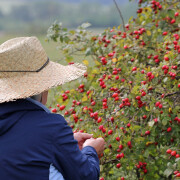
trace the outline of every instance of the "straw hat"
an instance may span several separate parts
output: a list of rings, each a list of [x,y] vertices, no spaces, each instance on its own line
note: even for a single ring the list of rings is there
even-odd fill
[[[28,97],[38,94],[48,89],[65,83],[76,79],[83,75],[86,71],[86,66],[79,64],[75,64],[64,66],[55,62],[49,61],[48,57],[39,40],[35,37],[20,37],[9,40],[4,43],[0,45],[0,103]]]

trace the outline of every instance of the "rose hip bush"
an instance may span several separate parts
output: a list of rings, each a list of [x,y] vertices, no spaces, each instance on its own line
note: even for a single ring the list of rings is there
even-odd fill
[[[64,53],[65,60],[71,65],[80,57],[84,58],[83,63],[88,67],[87,72],[78,82],[74,83],[71,89],[67,88],[63,91],[59,87],[56,98],[52,103],[52,112],[63,114],[65,118],[74,131],[93,133],[95,138],[100,136],[104,138],[107,144],[104,154],[100,157],[101,171],[101,180],[114,180],[118,179],[123,180],[129,180],[142,179],[146,180],[159,179],[175,179],[180,177],[180,45],[179,41],[180,35],[180,2],[177,0],[161,0],[157,1],[139,0],[139,7],[136,18],[131,18],[122,31],[120,27],[115,27],[111,29],[106,29],[101,35],[94,35],[85,28],[89,26],[88,22],[75,30],[68,30],[60,24],[55,23],[48,29],[48,38],[61,44],[61,53]]]

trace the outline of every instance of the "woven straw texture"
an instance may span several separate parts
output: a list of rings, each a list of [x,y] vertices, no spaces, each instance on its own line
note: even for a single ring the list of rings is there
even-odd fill
[[[17,99],[26,98],[38,94],[51,88],[65,83],[76,79],[83,75],[86,71],[87,68],[81,64],[75,64],[64,66],[60,64],[51,61],[39,72],[0,72],[0,103],[5,102],[12,101]],[[6,48],[3,47],[5,43],[0,46],[0,59],[1,71],[6,69],[8,64],[9,64],[8,70],[35,70],[41,67],[47,60],[47,56],[45,56],[45,52],[41,45],[33,46],[37,43],[38,45],[39,43],[38,39],[34,37],[30,37],[28,42],[23,39],[20,40],[21,47],[25,45],[22,41],[26,42],[29,48],[25,48],[25,52],[24,50],[23,53],[21,48],[18,47],[19,51],[18,52],[15,43],[9,44],[7,49],[8,53],[6,52]],[[2,62],[4,59],[6,53],[6,61],[8,61],[5,66]],[[40,58],[31,60],[32,56]],[[12,64],[9,62],[13,62],[17,62]],[[27,62],[24,64],[25,60]],[[31,66],[31,62],[33,65]],[[11,51],[13,54],[12,56]],[[38,55],[41,54],[41,56]],[[19,45],[19,40],[18,42]],[[21,53],[20,50],[21,49]]]
[[[47,57],[46,53],[41,45],[41,44],[37,38],[35,37],[22,37],[18,38],[15,38],[7,41],[0,46],[0,71],[6,70],[7,71],[26,71],[30,70],[34,71],[38,69],[38,67],[40,67],[47,61]]]

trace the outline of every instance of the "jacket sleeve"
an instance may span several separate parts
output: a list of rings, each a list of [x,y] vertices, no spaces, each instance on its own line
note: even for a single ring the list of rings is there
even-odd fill
[[[62,116],[57,115],[56,118],[58,117],[57,121],[56,122],[53,138],[53,146],[52,150],[53,154],[53,164],[62,174],[65,180],[98,180],[100,171],[99,166],[99,161],[98,156],[95,149],[93,147],[89,146],[86,147],[82,149],[82,151],[79,150],[78,143],[74,138],[73,133],[71,127],[68,126],[66,121],[65,120]]]

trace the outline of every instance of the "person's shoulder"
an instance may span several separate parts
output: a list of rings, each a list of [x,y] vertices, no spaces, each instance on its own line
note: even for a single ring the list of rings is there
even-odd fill
[[[36,124],[40,124],[41,126],[41,124],[46,126],[46,125],[50,127],[57,126],[60,124],[63,125],[67,125],[67,123],[65,119],[62,115],[49,112],[44,111],[40,111],[36,110],[37,111],[28,111],[27,115],[26,113],[26,117],[28,120],[29,118],[31,122],[32,121]]]
[[[42,134],[39,136],[44,138],[44,139],[48,138],[47,139],[51,138],[53,139],[56,133],[61,134],[63,133],[62,130],[63,129],[69,125],[67,123],[63,116],[59,114],[49,113],[48,113],[44,111],[38,111],[40,112],[33,111],[35,112],[29,112],[30,114],[28,115],[27,113],[29,120],[30,123],[29,123],[33,129],[35,131],[39,134]]]
[[[55,123],[58,123],[67,124],[66,120],[65,119],[62,115],[53,113],[48,113],[47,115],[50,120]]]

